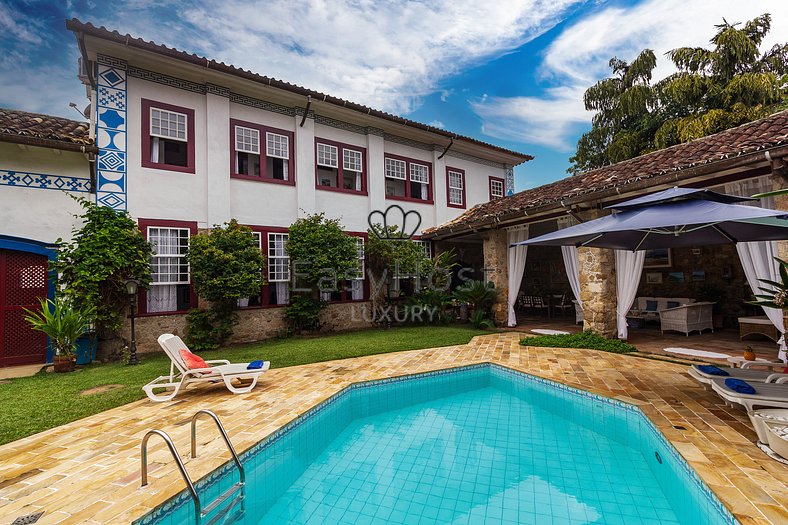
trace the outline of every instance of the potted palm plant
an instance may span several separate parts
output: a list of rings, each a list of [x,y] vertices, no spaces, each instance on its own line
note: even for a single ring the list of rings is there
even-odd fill
[[[48,336],[55,351],[55,355],[53,359],[55,372],[64,372],[73,371],[75,367],[75,351],[78,339],[88,331],[93,321],[95,313],[95,307],[76,308],[67,298],[60,296],[52,300],[40,298],[40,311],[24,310],[28,315],[24,318],[34,329],[43,332]]]

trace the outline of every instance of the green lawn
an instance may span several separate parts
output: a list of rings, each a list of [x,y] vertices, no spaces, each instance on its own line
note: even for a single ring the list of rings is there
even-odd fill
[[[91,365],[67,374],[41,373],[35,376],[10,380],[6,383],[0,383],[0,445],[5,443],[143,398],[142,386],[156,377],[168,373],[170,361],[161,353],[141,355],[141,364],[133,367],[119,364]],[[400,328],[368,330],[308,338],[295,338],[235,346],[203,353],[205,359],[225,358],[235,362],[245,362],[257,359],[269,360],[274,368],[359,356],[467,343],[473,336],[488,333],[463,326],[420,326]],[[81,391],[104,385],[123,385],[121,387],[100,393],[81,395]]]

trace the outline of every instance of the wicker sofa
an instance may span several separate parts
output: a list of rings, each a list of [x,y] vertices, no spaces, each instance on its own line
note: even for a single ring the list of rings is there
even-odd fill
[[[695,302],[693,298],[679,298],[657,297],[638,297],[633,307],[639,316],[643,317],[645,321],[658,321],[660,318],[660,311]]]
[[[697,330],[699,333],[708,328],[713,332],[712,309],[715,303],[711,302],[694,302],[689,304],[685,304],[677,307],[660,310],[659,314],[661,326],[661,331],[672,330],[682,332],[688,336],[690,332]]]

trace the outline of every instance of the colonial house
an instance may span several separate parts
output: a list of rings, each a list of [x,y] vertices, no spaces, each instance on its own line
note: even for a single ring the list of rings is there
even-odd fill
[[[289,262],[285,249],[288,226],[302,215],[323,212],[330,218],[339,218],[348,232],[358,238],[359,255],[363,257],[369,214],[397,204],[406,212],[414,210],[421,214],[421,230],[447,222],[478,204],[504,197],[513,190],[513,167],[532,158],[527,155],[195,55],[74,20],[67,21],[81,53],[79,77],[87,87],[90,124],[10,111],[0,113],[0,127],[20,128],[24,122],[40,122],[16,132],[3,129],[1,140],[15,143],[0,145],[0,214],[0,235],[49,250],[58,237],[68,238],[78,206],[59,189],[79,193],[106,207],[128,211],[154,246],[153,284],[139,299],[138,348],[143,351],[157,348],[156,337],[163,332],[184,333],[186,311],[197,305],[184,255],[191,236],[234,218],[253,229],[267,258],[266,283],[259,296],[243,301],[234,341],[261,340],[284,329],[283,307],[288,301]],[[367,320],[351,314],[351,306],[366,302],[370,286],[361,279],[345,291],[333,295],[324,319],[327,329],[366,326]],[[0,243],[0,261],[19,247]],[[13,363],[3,357],[7,351],[0,347],[0,366]],[[0,333],[8,339],[10,332],[0,324]],[[6,276],[6,265],[0,265],[0,279]]]
[[[495,317],[500,324],[516,325],[515,309],[518,296],[539,296],[566,293],[581,301],[584,326],[611,337],[617,336],[617,317],[616,263],[613,250],[584,247],[562,250],[557,247],[538,246],[510,248],[510,244],[608,214],[606,206],[673,187],[706,188],[729,194],[748,196],[787,187],[786,155],[788,151],[788,110],[709,136],[567,178],[494,201],[477,205],[455,219],[426,231],[424,237],[441,246],[474,246],[498,292]],[[639,283],[638,296],[687,297],[715,301],[723,323],[734,328],[740,315],[763,315],[759,308],[745,304],[752,295],[735,247],[731,244],[672,249],[647,262]],[[788,211],[788,198],[780,196],[760,200],[756,205]],[[787,243],[781,240],[774,251],[784,258],[788,255]]]

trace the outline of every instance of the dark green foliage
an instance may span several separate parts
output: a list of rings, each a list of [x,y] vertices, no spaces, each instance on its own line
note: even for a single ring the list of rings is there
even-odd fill
[[[584,99],[586,109],[596,112],[591,130],[580,138],[568,172],[576,174],[677,144],[686,142],[752,121],[788,107],[788,43],[779,44],[762,53],[759,49],[764,37],[770,30],[771,16],[765,14],[743,24],[731,24],[726,21],[716,26],[717,32],[711,40],[712,48],[684,47],[666,53],[679,71],[653,85],[649,82],[657,60],[651,50],[645,50],[630,64],[613,57],[610,63],[614,76],[600,81],[585,92]]]
[[[234,219],[222,226],[216,226],[207,234],[202,234],[191,237],[188,256],[192,281],[195,291],[200,297],[212,302],[236,303],[238,299],[259,294],[263,283],[263,270],[265,262],[259,246],[250,228],[241,225]]]
[[[73,306],[68,298],[59,296],[52,300],[45,298],[39,298],[40,308],[36,311],[25,309],[26,314],[25,321],[31,324],[33,330],[40,331],[47,335],[55,349],[56,356],[71,357],[76,349],[76,340],[85,334],[93,321],[95,313],[95,307],[87,306],[80,309]]]
[[[788,262],[775,257],[779,265],[779,271],[781,283],[765,279],[758,280],[770,287],[759,287],[759,290],[764,293],[754,295],[756,300],[748,302],[762,307],[784,309],[788,308]]]
[[[232,309],[219,309],[215,308],[205,309],[196,308],[189,311],[186,318],[187,322],[187,331],[186,338],[190,348],[195,351],[214,350],[230,338],[239,315]]]
[[[200,297],[210,302],[210,308],[206,310],[191,310],[187,317],[188,326],[187,333],[188,343],[198,350],[216,348],[230,337],[237,319],[235,311],[238,299],[259,294],[263,283],[262,273],[264,265],[264,260],[259,246],[250,229],[240,225],[234,219],[222,226],[215,226],[210,233],[193,236],[190,240],[188,257],[194,289]]]
[[[574,348],[598,350],[615,353],[623,353],[636,352],[637,350],[634,346],[619,339],[607,339],[592,331],[588,330],[580,333],[560,335],[544,335],[524,338],[520,342],[521,345],[528,346],[558,348]]]
[[[327,304],[322,300],[305,295],[293,295],[289,304],[285,310],[285,317],[289,322],[293,329],[297,331],[316,331],[320,329],[320,313]]]
[[[454,317],[449,308],[452,303],[452,295],[448,292],[442,289],[435,289],[427,287],[416,293],[408,302],[406,306],[408,313],[408,318],[418,323],[420,318],[422,324],[440,324],[445,325],[451,323]]]
[[[358,271],[358,255],[356,239],[345,233],[338,219],[327,219],[322,212],[297,219],[290,227],[286,249],[291,261],[296,293],[291,296],[291,304],[287,307],[285,315],[295,330],[318,330],[320,326],[319,316],[326,303],[320,299],[320,290],[334,290],[346,279],[354,278]]]
[[[471,280],[456,288],[454,292],[454,298],[460,302],[468,304],[473,311],[480,310],[489,316],[489,310],[495,301],[496,297],[496,291],[492,282],[486,282],[479,280]]]
[[[338,219],[326,219],[322,212],[297,219],[289,228],[287,252],[293,266],[297,287],[304,286],[317,290],[317,286],[330,288],[334,282],[345,279],[346,272],[351,276],[357,268],[357,246],[354,238],[345,233]]]
[[[398,271],[400,275],[406,274],[413,275],[418,273],[422,263],[426,258],[422,247],[410,239],[393,240],[379,238],[373,230],[368,230],[368,243],[365,249],[368,261],[368,270],[372,273],[375,280],[385,279],[389,281]],[[399,234],[396,226],[388,226],[388,233],[390,237],[397,238]],[[382,226],[377,226],[378,231],[382,231]]]
[[[488,312],[484,309],[476,309],[469,315],[469,320],[472,326],[476,329],[489,329],[495,327],[495,322],[488,317]]]
[[[62,293],[78,309],[96,307],[95,318],[98,332],[105,337],[118,336],[121,327],[122,317],[129,303],[124,284],[128,278],[137,278],[142,289],[148,288],[151,277],[150,269],[151,245],[145,240],[136,223],[126,212],[119,212],[104,206],[99,206],[83,199],[78,199],[83,210],[81,227],[74,229],[72,242],[64,242],[59,238],[58,260],[51,265],[59,275],[59,284],[63,288]]]

